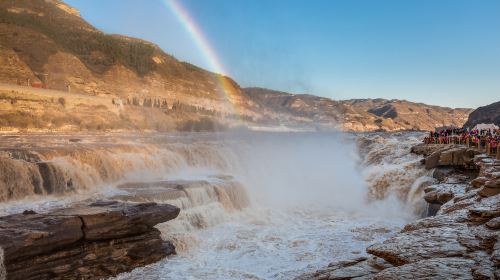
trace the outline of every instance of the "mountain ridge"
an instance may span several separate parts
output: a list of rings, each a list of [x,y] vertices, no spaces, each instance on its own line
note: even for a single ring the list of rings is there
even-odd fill
[[[107,34],[94,27],[82,18],[78,10],[59,0],[3,0],[0,5],[0,82],[69,92],[90,96],[101,96],[109,99],[109,104],[97,102],[107,108],[106,114],[118,114],[115,124],[123,123],[119,119],[131,120],[142,119],[140,123],[132,121],[123,127],[100,125],[112,129],[156,129],[158,124],[152,127],[146,124],[147,112],[131,106],[123,106],[116,110],[116,104],[152,107],[158,122],[176,122],[165,126],[170,128],[179,127],[179,123],[208,117],[214,121],[230,125],[281,125],[319,129],[339,128],[347,131],[404,130],[425,130],[444,125],[463,125],[470,110],[445,108],[404,101],[377,99],[336,100],[307,94],[293,94],[259,88],[241,88],[238,83],[229,77],[208,71],[190,63],[180,61],[153,43],[137,38],[115,34]],[[4,99],[0,98],[0,115],[16,119],[23,115],[35,114],[26,108],[36,108],[38,116],[47,115],[47,99],[32,99],[22,107],[15,100],[23,100],[22,93],[4,93]],[[72,106],[67,113],[71,118],[73,113],[82,119],[86,119],[86,110],[80,108],[78,103],[68,102]],[[409,114],[405,108],[418,107],[421,113],[426,116],[423,122],[405,116]],[[44,128],[61,127],[52,121],[46,121]],[[225,81],[225,88],[221,90],[220,79]],[[7,123],[16,127],[16,121]],[[44,94],[39,92],[30,92],[37,95]],[[58,123],[63,121],[59,115]],[[160,103],[169,105],[155,106]]]
[[[251,97],[255,103],[269,107],[276,111],[304,117],[309,117],[316,121],[330,121],[338,123],[341,129],[351,131],[367,131],[384,130],[388,131],[403,130],[431,130],[436,127],[449,125],[462,126],[472,109],[460,108],[456,109],[394,99],[390,100],[381,98],[371,99],[334,100],[324,97],[319,97],[308,94],[293,94],[261,88],[253,87],[244,89],[247,95]]]

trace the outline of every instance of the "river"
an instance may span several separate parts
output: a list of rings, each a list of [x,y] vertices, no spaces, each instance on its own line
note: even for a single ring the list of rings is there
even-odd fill
[[[174,204],[182,209],[178,219],[157,226],[165,239],[172,240],[176,246],[178,254],[160,262],[119,275],[115,279],[289,279],[325,266],[333,260],[365,255],[364,249],[369,245],[393,235],[405,223],[425,214],[421,189],[433,180],[421,166],[417,155],[410,154],[410,147],[420,141],[421,133],[379,133],[361,134],[325,133],[241,133],[173,134],[43,134],[0,135],[2,147],[0,166],[5,174],[1,183],[16,181],[16,190],[0,194],[0,214],[16,213],[29,209],[44,211],[85,200],[118,199],[129,201],[149,201]],[[33,169],[33,157],[46,163],[43,169]],[[52,182],[52,190],[40,182],[48,179]],[[7,169],[14,164],[15,170]]]

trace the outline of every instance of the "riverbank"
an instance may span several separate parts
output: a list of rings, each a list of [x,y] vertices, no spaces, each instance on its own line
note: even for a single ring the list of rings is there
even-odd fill
[[[424,188],[425,199],[429,204],[428,214],[433,215],[408,224],[398,233],[384,241],[369,246],[366,250],[368,256],[345,260],[335,260],[326,268],[296,278],[299,279],[409,279],[498,279],[500,275],[500,242],[497,242],[500,226],[500,162],[476,151],[460,145],[421,145],[414,146],[411,152],[425,156],[422,162],[429,169],[435,168],[433,176],[439,183]]]

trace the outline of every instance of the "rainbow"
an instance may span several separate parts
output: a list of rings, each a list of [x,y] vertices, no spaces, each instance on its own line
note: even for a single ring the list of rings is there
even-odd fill
[[[239,117],[238,103],[237,101],[236,88],[230,79],[226,76],[226,72],[216,53],[202,31],[202,30],[186,9],[176,0],[161,0],[166,6],[175,16],[183,26],[206,60],[208,62],[212,72],[214,72],[220,92],[224,96],[221,96],[232,105],[233,112]]]

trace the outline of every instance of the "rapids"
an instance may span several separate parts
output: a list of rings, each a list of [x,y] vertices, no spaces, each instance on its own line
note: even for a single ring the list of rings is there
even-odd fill
[[[420,166],[418,157],[410,153],[410,147],[421,139],[420,133],[403,133],[391,134],[379,133],[348,135],[337,133],[262,133],[216,134],[207,133],[163,135],[154,134],[134,135],[112,134],[102,135],[58,135],[57,141],[52,134],[27,135],[0,135],[0,215],[21,212],[27,209],[42,211],[86,200],[111,199],[131,201],[149,201],[174,204],[182,209],[178,219],[157,226],[165,239],[172,240],[176,246],[178,255],[167,260],[120,275],[116,279],[290,279],[299,274],[324,266],[334,259],[365,254],[364,248],[380,239],[389,237],[407,221],[422,215],[421,189],[432,180],[429,173]]]

